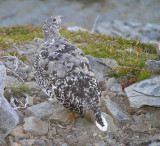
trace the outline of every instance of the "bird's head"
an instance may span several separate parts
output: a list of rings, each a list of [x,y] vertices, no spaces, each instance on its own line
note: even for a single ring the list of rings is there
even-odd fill
[[[61,24],[61,22],[62,16],[52,16],[48,18],[45,22],[43,27],[43,31],[50,30],[55,30],[55,29],[59,31]]]
[[[59,31],[61,26],[61,20],[62,16],[52,16],[48,18],[45,22],[43,26],[43,30],[44,40],[46,41],[52,39],[53,39],[53,35],[55,39],[56,35],[57,37],[59,35]]]

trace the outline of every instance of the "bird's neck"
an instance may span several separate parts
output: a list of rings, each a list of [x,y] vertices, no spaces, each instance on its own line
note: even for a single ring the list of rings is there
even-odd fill
[[[64,41],[62,42],[68,41],[63,37],[62,37],[58,30],[47,30],[43,32],[45,42],[48,41],[48,42],[53,41],[53,39],[56,41]]]

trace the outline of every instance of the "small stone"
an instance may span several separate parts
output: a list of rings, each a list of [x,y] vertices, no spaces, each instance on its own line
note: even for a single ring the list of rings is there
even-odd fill
[[[106,86],[108,91],[114,84],[118,83],[117,82],[116,79],[113,77],[111,78],[109,78],[106,82]]]
[[[43,102],[39,104],[37,104],[27,108],[25,114],[27,116],[36,117],[41,119],[44,120],[48,119],[51,115],[55,112],[56,106],[55,107],[52,103],[48,102]]]
[[[88,143],[86,143],[86,146],[92,146],[92,144]]]
[[[158,73],[160,70],[160,61],[151,60],[147,60],[146,62],[145,60],[145,66],[148,71],[153,71],[151,72]]]
[[[118,93],[122,93],[123,91],[122,90],[122,86],[120,84],[116,83],[114,84],[113,84],[109,90],[112,92]]]
[[[160,110],[158,110],[160,109],[156,110],[150,112],[151,117],[150,122],[153,128],[160,128]]]
[[[35,140],[35,141],[34,145],[39,146],[46,146],[45,143],[45,141],[41,140]]]
[[[24,126],[24,130],[27,132],[29,132],[33,134],[34,135],[43,135],[47,133],[48,131],[48,123],[45,122],[37,118],[33,117],[28,117],[27,119],[27,117],[23,120],[25,121]]]
[[[98,145],[101,146],[108,146],[107,142],[102,142]]]
[[[12,76],[7,76],[6,81],[6,86],[13,86],[17,84],[20,84],[20,81],[16,78]]]
[[[60,142],[56,145],[61,146],[68,146],[67,143]]]
[[[94,146],[99,146],[99,143],[94,143]]]
[[[15,142],[10,146],[22,146],[22,145]]]
[[[97,135],[97,133],[93,133],[93,137],[96,137]]]
[[[50,130],[49,131],[47,134],[47,135],[49,138],[54,137],[52,136],[56,134],[56,128],[54,127]]]
[[[160,134],[157,134],[155,135],[150,139],[153,141],[160,141]]]
[[[62,105],[58,104],[56,104],[60,106],[56,109],[55,110],[55,111],[49,119],[49,122],[54,124],[57,123],[62,124],[60,125],[65,125],[69,124],[71,120],[75,120],[73,119],[79,115],[75,113],[70,113],[72,112],[68,110],[63,107]],[[73,115],[74,118],[72,118]]]
[[[20,140],[19,143],[23,146],[31,146],[35,144],[35,139],[22,139],[24,140]]]
[[[49,138],[46,142],[46,146],[54,146],[53,141],[50,139]]]
[[[28,103],[29,105],[33,105],[33,101],[34,97],[32,96],[28,96]]]
[[[115,146],[118,145],[115,139],[108,139],[107,141],[111,146]]]
[[[149,128],[147,124],[146,126],[144,123],[144,115],[141,115],[134,117],[135,124],[134,122],[130,127],[131,130],[135,132],[144,132],[148,131]]]
[[[19,138],[24,138],[28,136],[25,134],[24,135],[23,129],[24,131],[23,126],[17,126],[10,134],[11,136],[15,136]]]
[[[160,142],[154,142],[148,145],[149,146],[160,146]]]
[[[87,131],[84,131],[83,134],[86,135],[87,135]]]
[[[117,96],[117,94],[113,92],[111,92],[107,90],[103,91],[102,90],[102,95],[105,97],[108,95],[111,99],[116,96]]]
[[[148,111],[145,116],[145,118],[149,120],[151,117],[150,113]]]
[[[26,82],[25,85],[29,88],[34,91],[40,91],[41,90],[39,86],[36,82]]]

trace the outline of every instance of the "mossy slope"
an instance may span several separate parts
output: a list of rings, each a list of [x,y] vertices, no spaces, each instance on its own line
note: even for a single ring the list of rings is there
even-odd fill
[[[108,58],[116,60],[119,64],[120,66],[114,70],[119,69],[119,73],[115,77],[127,76],[127,80],[131,80],[135,79],[135,81],[139,81],[154,75],[153,73],[149,72],[145,69],[144,62],[145,61],[151,59],[157,60],[159,59],[156,53],[156,46],[152,44],[146,44],[141,42],[134,39],[132,39],[128,40],[120,37],[107,36],[99,34],[79,31],[80,32],[74,32],[68,31],[64,28],[59,32],[66,38],[78,46],[85,54],[89,54],[92,56],[100,58]],[[43,37],[42,32],[42,27],[40,26],[21,26],[15,25],[17,26],[10,27],[0,28],[0,49],[3,50],[7,50],[13,46],[13,44],[22,45],[28,43],[36,37],[42,38]],[[129,54],[126,50],[126,49],[130,49],[134,51],[134,53],[130,52]]]

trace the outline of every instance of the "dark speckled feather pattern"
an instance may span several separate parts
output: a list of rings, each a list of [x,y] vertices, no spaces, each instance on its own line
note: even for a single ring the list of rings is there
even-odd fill
[[[36,55],[35,62],[34,66],[35,72],[34,72],[36,80],[40,86],[43,91],[52,98],[56,97],[65,107],[77,112],[83,116],[85,111],[89,110],[93,110],[96,116],[97,120],[98,120],[100,113],[100,109],[99,104],[101,95],[99,87],[94,75],[89,64],[89,62],[82,51],[73,45],[68,41],[62,37],[57,33],[49,34],[49,38],[45,38],[45,39],[45,43],[41,46],[41,51]],[[100,118],[99,123],[103,124]],[[46,29],[43,31],[48,31],[47,29]],[[48,33],[52,33],[50,30]],[[44,38],[45,36],[45,32],[44,33]],[[45,24],[44,27],[45,29]]]

